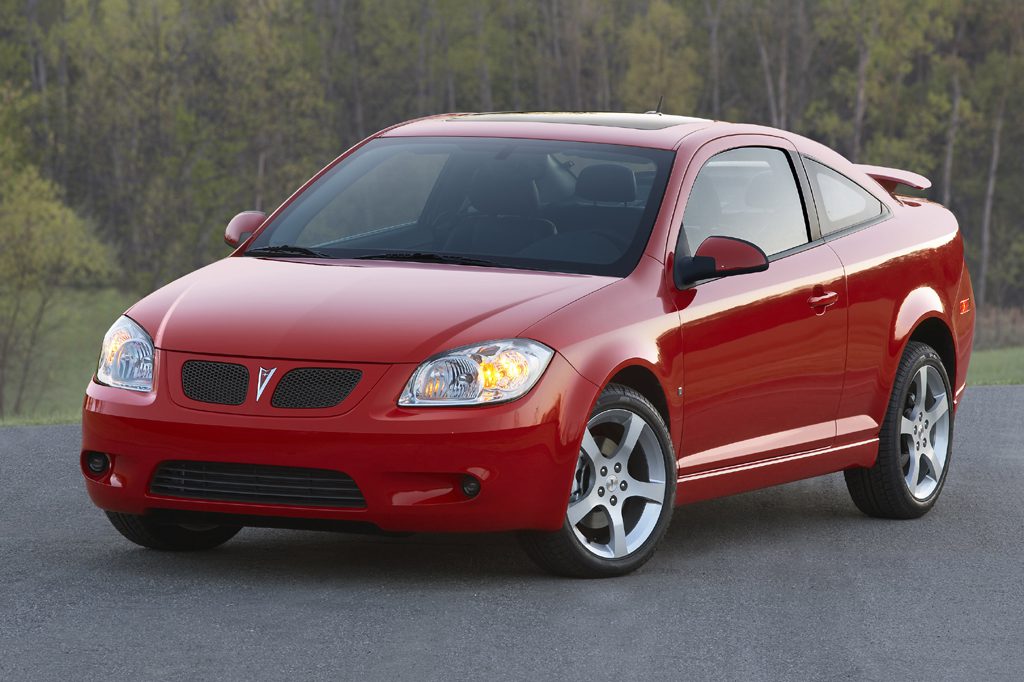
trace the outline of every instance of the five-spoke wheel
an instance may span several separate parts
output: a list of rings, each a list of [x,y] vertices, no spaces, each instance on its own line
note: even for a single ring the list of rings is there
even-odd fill
[[[901,441],[901,466],[910,495],[919,500],[928,499],[936,490],[945,468],[949,434],[949,402],[944,382],[937,369],[930,365],[922,365],[914,376],[911,389],[908,393],[900,427]]]
[[[880,432],[878,457],[874,466],[869,469],[852,469],[845,472],[847,487],[856,506],[868,515],[886,518],[916,518],[927,512],[935,503],[946,477],[952,448],[953,417],[950,384],[944,364],[934,349],[922,343],[910,342],[900,362],[888,410]]]
[[[611,409],[597,414],[589,421],[583,440],[567,514],[568,521],[583,547],[600,557],[609,558],[624,557],[642,545],[655,529],[665,497],[666,473],[663,454],[658,438],[650,424],[640,415],[625,409]]]
[[[675,498],[676,476],[675,459],[668,432],[661,415],[640,393],[612,383],[601,395],[584,432],[570,492],[565,522],[562,529],[553,533],[528,533],[523,536],[524,545],[531,556],[545,568],[559,574],[586,577],[608,577],[630,572],[650,558],[658,541],[667,528]]]

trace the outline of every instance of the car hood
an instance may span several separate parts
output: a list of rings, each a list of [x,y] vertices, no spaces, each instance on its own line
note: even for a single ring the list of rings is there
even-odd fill
[[[378,261],[301,261],[232,256],[194,272],[158,290],[132,307],[128,313],[151,334],[158,349],[196,353],[305,360],[380,363],[421,362],[424,358],[449,348],[493,339],[513,337],[552,312],[617,280],[606,277],[466,266]]]

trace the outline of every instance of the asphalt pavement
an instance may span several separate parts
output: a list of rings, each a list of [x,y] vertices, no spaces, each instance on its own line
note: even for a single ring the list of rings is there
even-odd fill
[[[969,388],[956,423],[955,450],[945,490],[934,511],[917,521],[879,521],[862,516],[850,501],[840,474],[680,508],[658,553],[638,574],[614,580],[580,581],[549,577],[533,567],[510,535],[379,537],[247,528],[224,547],[207,553],[169,554],[138,549],[119,536],[86,497],[78,469],[78,426],[0,428],[0,680],[22,680],[503,679],[720,679],[1021,680],[1024,674],[1024,387]]]

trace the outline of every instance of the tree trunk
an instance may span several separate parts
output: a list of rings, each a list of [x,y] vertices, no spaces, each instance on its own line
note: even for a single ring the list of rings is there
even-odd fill
[[[566,57],[569,80],[570,100],[572,108],[576,110],[584,110],[581,76],[582,67],[581,46],[582,39],[581,32],[581,18],[578,5],[574,5],[570,15],[564,19],[565,32],[569,43]]]
[[[13,350],[16,344],[15,334],[20,328],[19,322],[21,307],[25,296],[24,275],[22,274],[11,291],[5,291],[8,302],[13,301],[13,308],[4,325],[0,345],[0,419],[5,416],[5,391],[8,387],[9,369],[14,354]]]
[[[533,25],[534,31],[534,47],[533,54],[535,66],[535,86],[534,103],[528,108],[545,109],[550,108],[547,100],[545,79],[546,71],[546,61],[544,57],[544,41],[542,33],[543,28],[550,25],[550,21],[534,21]],[[547,9],[546,5],[541,8],[542,14]]]
[[[431,15],[430,0],[423,0],[421,4],[419,29],[417,33],[418,39],[418,60],[416,66],[416,115],[421,116],[427,114],[429,110],[427,102],[428,50],[428,32],[431,25]]]
[[[758,27],[755,32],[756,41],[765,84],[766,93],[768,104],[770,121],[772,126],[777,128],[780,127],[779,118],[779,110],[771,70],[770,60],[761,29]]]
[[[871,58],[871,48],[878,30],[878,20],[876,15],[872,20],[870,33],[866,38],[862,31],[859,38],[859,51],[857,71],[857,86],[854,111],[853,130],[850,157],[851,161],[855,163],[859,161],[863,137],[863,132],[867,103],[867,88],[868,70]]]
[[[346,32],[346,46],[350,61],[350,80],[349,85],[352,102],[352,127],[351,134],[357,141],[366,137],[365,130],[361,65],[361,56],[359,47],[358,34],[356,27],[356,15],[358,8],[350,4],[348,8],[349,20],[345,22]]]
[[[41,117],[38,125],[34,131],[35,143],[41,149],[51,147],[51,173],[55,170],[52,162],[58,153],[49,142],[49,136],[52,131],[47,98],[48,74],[46,57],[44,48],[39,37],[43,32],[38,16],[39,0],[27,0],[25,4],[25,15],[28,26],[30,56],[30,68],[31,84],[34,91],[39,93],[42,103],[40,110]]]
[[[445,111],[450,112],[456,111],[456,88],[454,72],[451,66],[450,43],[448,25],[445,15],[442,12],[440,22],[440,48],[443,55]]]
[[[779,127],[785,129],[788,125],[788,109],[789,85],[788,81],[789,67],[789,38],[791,25],[789,21],[789,13],[786,17],[787,21],[781,32],[781,40],[779,58],[779,70],[776,85]]]
[[[13,367],[15,350],[19,344],[19,338],[23,329],[21,322],[21,310],[28,294],[25,269],[21,268],[17,272],[15,277],[10,277],[4,283],[4,299],[10,307],[10,313],[5,318],[0,326],[0,418],[4,417],[6,408],[5,397],[6,390],[13,388],[7,384],[13,381]],[[6,218],[0,215],[0,221]]]
[[[549,25],[551,42],[550,47],[553,69],[557,82],[562,82],[565,76],[563,62],[561,43],[561,34],[562,28],[559,21],[560,17],[558,0],[550,0],[549,4],[551,21]],[[559,108],[566,108],[564,96],[564,90],[558,88],[557,92],[560,96],[556,102],[552,96],[553,103]]]
[[[52,290],[41,292],[41,297],[32,318],[27,339],[27,348],[37,348],[39,341],[39,332],[52,294]],[[22,361],[18,387],[15,395],[12,413],[19,416],[22,412],[25,394],[34,358],[36,354],[32,352],[27,352]]]
[[[608,111],[611,107],[611,78],[609,64],[609,52],[606,41],[606,35],[600,35],[596,37],[597,43],[598,69],[598,91],[597,95],[598,109]]]
[[[480,107],[484,112],[493,110],[491,78],[489,69],[487,43],[485,30],[486,26],[482,7],[477,5],[475,16],[477,44],[479,67],[479,89]]]
[[[54,174],[63,187],[67,187],[69,179],[67,157],[66,153],[60,153],[61,148],[66,149],[75,145],[75,141],[71,139],[72,127],[70,123],[71,118],[69,90],[70,82],[69,75],[67,43],[64,37],[63,28],[67,25],[66,6],[62,3],[60,13],[62,32],[59,42],[58,67],[58,80],[60,100],[59,125],[59,140],[55,150]]]
[[[511,103],[512,110],[523,110],[521,91],[520,65],[519,60],[520,56],[519,43],[520,32],[518,18],[514,15],[510,15],[507,20],[506,27],[511,40],[511,88],[512,92]],[[508,103],[503,103],[502,108],[506,107]]]
[[[794,30],[797,37],[797,44],[794,54],[796,58],[796,71],[795,86],[791,92],[790,101],[793,105],[788,107],[787,114],[787,122],[790,127],[798,132],[802,127],[802,118],[812,90],[811,74],[815,48],[817,43],[812,28],[812,23],[809,17],[805,0],[799,0],[796,4],[794,20]]]
[[[982,306],[986,303],[988,274],[991,248],[991,231],[992,213],[998,170],[1001,140],[1005,111],[1006,97],[1005,91],[999,103],[993,126],[991,153],[981,227],[981,257],[979,279],[976,295],[978,305]]]
[[[30,38],[31,79],[33,90],[45,94],[47,86],[47,65],[44,52],[38,37],[42,30],[38,18],[38,0],[27,0],[25,8]]]
[[[950,117],[947,129],[942,177],[941,204],[949,208],[951,198],[951,187],[955,145],[960,123],[961,84],[958,72],[954,72],[952,80],[952,99]]]
[[[254,203],[254,210],[259,211],[263,211],[263,193],[266,162],[266,151],[261,150],[258,157],[256,184],[256,189]]]
[[[709,32],[709,51],[711,92],[711,112],[712,118],[718,119],[721,115],[720,99],[721,95],[720,60],[719,32],[722,4],[722,0],[716,0],[713,10],[710,0],[704,0],[704,6]]]
[[[952,95],[950,116],[946,134],[945,149],[943,164],[941,198],[941,204],[949,208],[951,200],[952,169],[953,165],[956,140],[960,124],[960,109],[962,93],[960,80],[959,57],[960,46],[966,27],[965,20],[962,16],[956,27],[950,62],[953,70],[952,81]]]

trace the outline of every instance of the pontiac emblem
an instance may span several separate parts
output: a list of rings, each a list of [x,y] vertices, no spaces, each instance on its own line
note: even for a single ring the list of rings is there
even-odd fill
[[[260,366],[258,376],[256,396],[256,401],[258,402],[272,377],[276,371],[276,368],[267,369]]]

